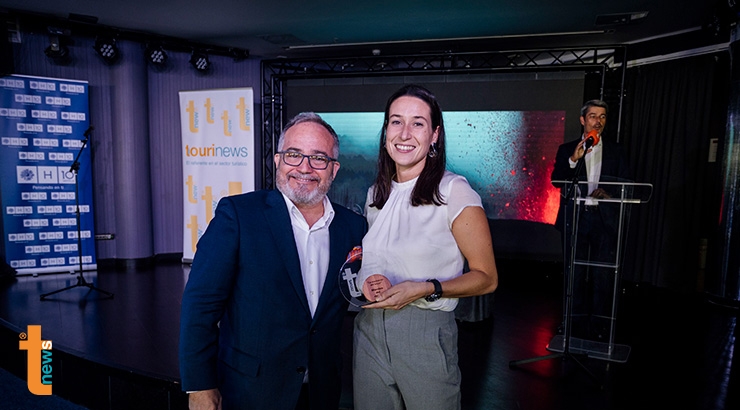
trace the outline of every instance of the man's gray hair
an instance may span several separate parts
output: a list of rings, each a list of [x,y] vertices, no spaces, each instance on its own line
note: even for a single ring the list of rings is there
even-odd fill
[[[605,101],[597,99],[593,99],[586,102],[581,109],[581,117],[585,117],[585,116],[587,112],[590,107],[599,107],[604,108],[607,114],[608,114],[608,105]]]
[[[337,135],[333,128],[317,114],[313,112],[302,112],[295,116],[286,124],[281,133],[279,138],[277,147],[278,151],[281,151],[283,147],[285,134],[292,126],[306,122],[312,122],[323,126],[331,135],[334,141],[334,148],[332,154],[332,158],[338,158],[339,152],[339,140]]]

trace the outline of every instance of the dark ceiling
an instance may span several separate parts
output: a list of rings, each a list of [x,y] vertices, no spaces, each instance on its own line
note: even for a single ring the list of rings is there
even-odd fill
[[[278,0],[253,1],[221,0],[0,0],[0,10],[24,17],[17,21],[45,21],[48,15],[63,24],[71,18],[76,21],[91,17],[93,22],[83,23],[89,28],[114,28],[143,35],[163,36],[201,44],[250,50],[252,56],[265,58],[339,55],[349,53],[417,53],[502,50],[521,48],[537,48],[634,44],[687,32],[699,32],[710,41],[726,42],[730,25],[737,21],[737,13],[731,12],[730,3],[736,11],[736,0],[621,0],[617,1],[547,0],[504,0],[350,1],[324,0],[302,1]]]

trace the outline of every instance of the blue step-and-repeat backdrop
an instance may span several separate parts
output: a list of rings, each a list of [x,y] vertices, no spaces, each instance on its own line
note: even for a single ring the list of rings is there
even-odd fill
[[[83,81],[46,78],[13,75],[0,78],[0,173],[0,201],[2,205],[2,255],[7,263],[19,273],[73,272],[80,269],[80,254],[84,271],[96,269],[91,163],[88,88],[88,83]],[[74,162],[79,162],[79,169],[75,172]]]

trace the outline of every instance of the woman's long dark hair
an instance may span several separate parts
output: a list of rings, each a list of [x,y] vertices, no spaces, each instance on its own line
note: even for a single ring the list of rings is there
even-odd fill
[[[378,172],[374,184],[375,188],[373,200],[370,206],[381,209],[387,201],[391,191],[391,181],[396,172],[395,163],[386,150],[385,146],[390,106],[398,97],[409,96],[417,98],[425,102],[430,108],[432,130],[439,129],[437,141],[434,145],[437,154],[433,156],[427,156],[425,164],[411,195],[411,206],[428,205],[442,205],[444,202],[439,191],[439,185],[446,168],[445,135],[442,112],[435,96],[427,89],[418,85],[411,84],[403,87],[390,96],[385,107],[384,122],[380,137],[380,144],[378,158]]]

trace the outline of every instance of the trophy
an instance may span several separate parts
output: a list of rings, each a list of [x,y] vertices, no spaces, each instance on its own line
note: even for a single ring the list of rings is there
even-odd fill
[[[378,296],[383,292],[391,287],[391,283],[383,273],[382,264],[378,259],[372,258],[363,265],[363,254],[361,246],[355,246],[349,253],[345,262],[342,266],[339,273],[339,280],[340,290],[344,298],[352,305],[356,307],[361,307],[375,302]]]

